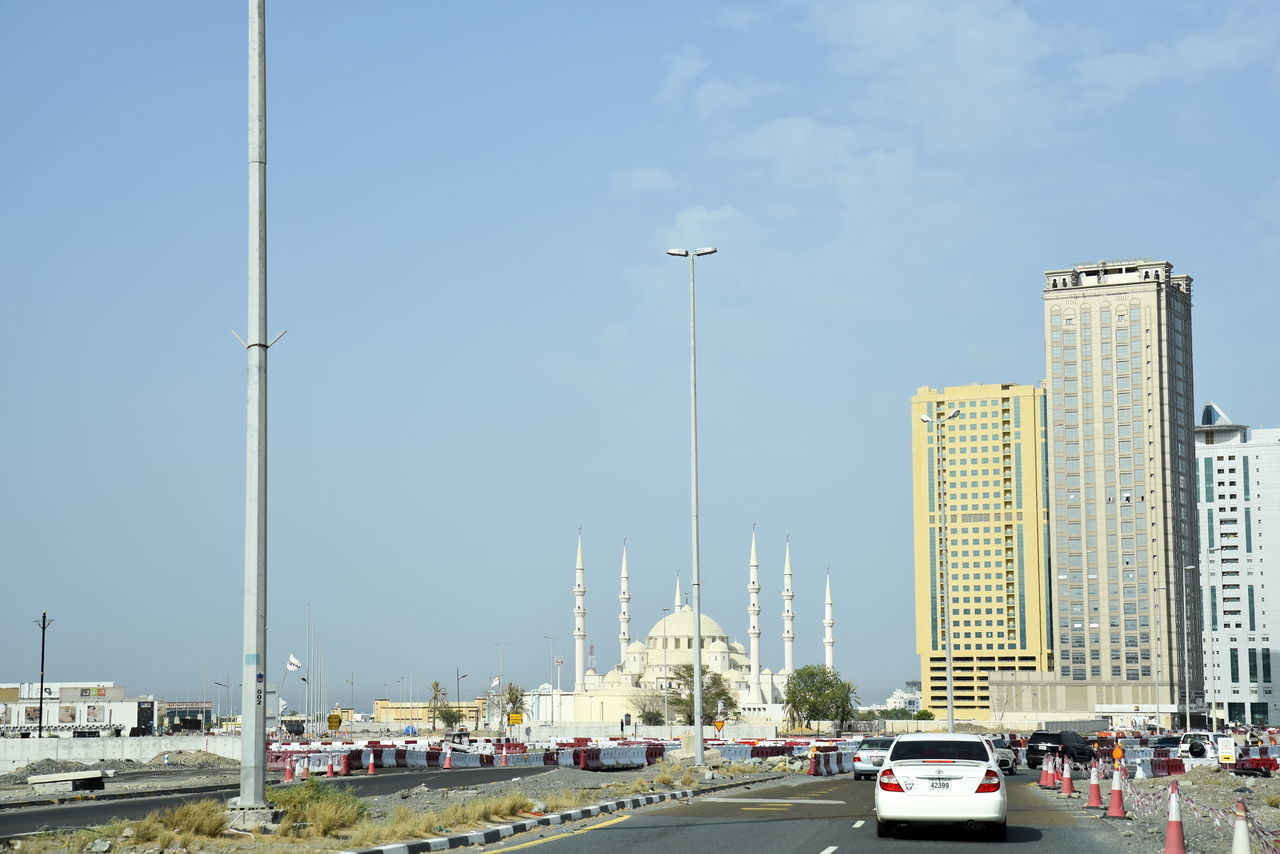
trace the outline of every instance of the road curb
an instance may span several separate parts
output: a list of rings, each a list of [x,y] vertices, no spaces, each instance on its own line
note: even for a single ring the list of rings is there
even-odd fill
[[[54,806],[88,802],[135,799],[150,797],[164,797],[181,794],[197,794],[209,792],[238,790],[238,784],[232,783],[140,791],[124,792],[96,792],[53,798],[45,798],[22,801],[0,801],[0,810]]]
[[[771,782],[787,776],[779,774],[751,780],[728,782],[695,790],[680,790],[668,793],[657,793],[620,799],[582,808],[536,818],[475,832],[444,837],[438,837],[339,852],[337,854],[417,854],[424,852],[440,851],[475,844],[488,844],[540,827],[553,826],[623,809],[632,809],[669,800],[690,800],[698,796],[757,783]]]
[[[631,797],[535,818],[474,832],[443,837],[438,837],[339,852],[339,854],[418,854],[424,852],[440,851],[468,845],[492,843],[538,827],[553,826],[627,808],[636,808],[669,800],[688,799],[694,796],[693,790],[681,790],[668,793],[660,793]]]

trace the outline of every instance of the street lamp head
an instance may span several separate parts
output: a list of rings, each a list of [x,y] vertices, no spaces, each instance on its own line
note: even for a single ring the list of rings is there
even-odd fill
[[[919,415],[919,420],[924,423],[932,423],[934,419],[929,416],[930,415],[924,414]]]
[[[944,420],[949,420],[956,417],[960,415],[960,409],[954,409],[949,413],[948,413]]]
[[[693,250],[692,254],[695,256],[701,256],[715,254],[718,250],[714,247],[707,247]]]
[[[672,248],[667,250],[666,254],[673,256],[686,257],[690,254],[688,250]]]

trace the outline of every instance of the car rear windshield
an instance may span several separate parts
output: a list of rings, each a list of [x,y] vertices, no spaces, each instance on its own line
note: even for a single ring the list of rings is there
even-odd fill
[[[1035,732],[1029,740],[1029,743],[1039,743],[1062,744],[1062,738],[1059,733],[1041,732]]]
[[[911,740],[897,743],[889,757],[891,761],[932,759],[989,761],[989,757],[985,746],[978,741],[937,740]]]
[[[859,746],[860,748],[871,749],[888,749],[893,742],[893,739],[881,738],[871,738],[863,741]]]

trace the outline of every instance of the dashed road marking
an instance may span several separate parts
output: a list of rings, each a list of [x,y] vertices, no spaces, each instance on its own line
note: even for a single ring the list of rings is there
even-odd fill
[[[831,854],[837,850],[839,846],[830,846],[819,853],[821,854]]]
[[[865,825],[865,820],[859,820],[852,825],[852,829],[858,829]]]

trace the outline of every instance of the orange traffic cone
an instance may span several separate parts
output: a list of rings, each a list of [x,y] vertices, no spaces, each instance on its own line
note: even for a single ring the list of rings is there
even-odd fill
[[[1060,787],[1063,779],[1062,770],[1062,760],[1061,756],[1056,756],[1054,761],[1053,770],[1053,785],[1055,788]]]
[[[501,755],[501,760],[500,767],[508,767],[509,764],[506,751],[504,750]]]
[[[1091,766],[1087,801],[1083,808],[1088,809],[1105,809],[1101,799],[1100,783],[1098,771],[1098,764],[1095,760]]]
[[[302,759],[300,765],[301,763],[301,779],[304,781],[308,779],[309,777],[308,761],[306,759]]]
[[[333,765],[332,757],[328,757],[326,764],[326,777],[334,777],[335,775]]]
[[[1115,768],[1111,787],[1109,808],[1103,817],[1115,819],[1124,819],[1128,818],[1123,801],[1123,784],[1121,768],[1118,762]]]
[[[445,769],[452,769],[451,751],[445,751],[445,757],[444,762],[442,766]]]
[[[1178,782],[1176,780],[1171,783],[1169,799],[1166,837],[1163,854],[1186,854],[1183,826],[1180,813],[1179,792]]]
[[[375,751],[370,750],[370,759],[368,769],[368,775],[376,775],[376,766]]]
[[[1079,797],[1075,789],[1073,781],[1072,770],[1069,762],[1064,765],[1062,777],[1061,794],[1066,797]]]
[[[1053,775],[1051,769],[1051,761],[1050,757],[1046,755],[1042,761],[1041,776],[1038,784],[1041,789],[1053,788]]]
[[[293,763],[292,760],[286,760],[285,769],[285,775],[284,782],[288,783],[294,781]]]

